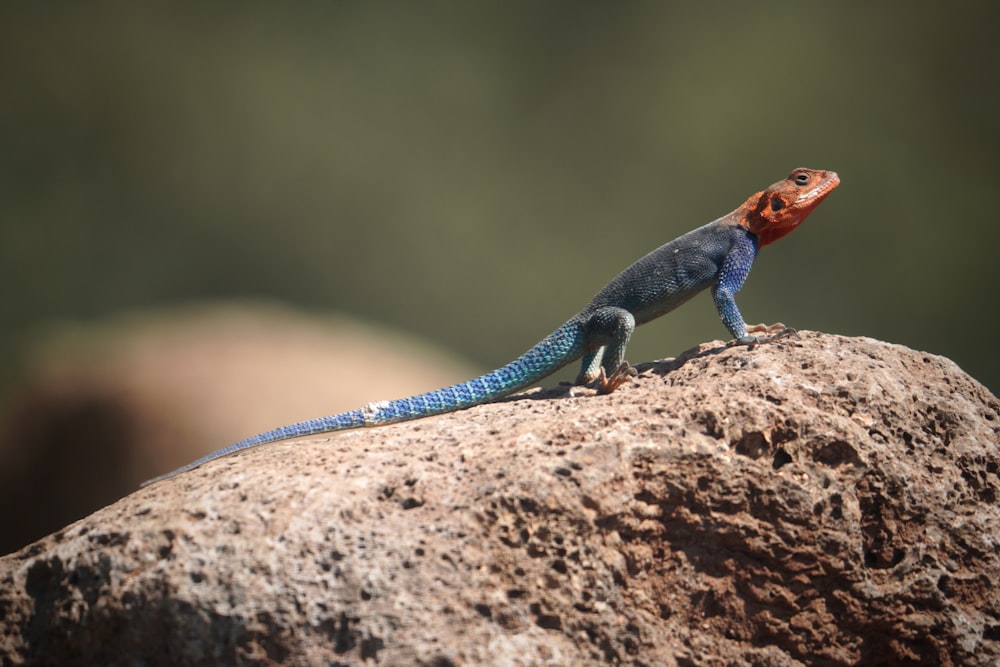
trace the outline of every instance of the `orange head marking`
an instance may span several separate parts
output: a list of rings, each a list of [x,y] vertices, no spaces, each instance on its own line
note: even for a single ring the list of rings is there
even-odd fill
[[[772,185],[765,190],[752,196],[737,210],[740,215],[740,224],[758,237],[761,246],[769,244],[794,230],[830,192],[839,185],[839,177],[835,172],[800,168],[793,171],[787,178]]]

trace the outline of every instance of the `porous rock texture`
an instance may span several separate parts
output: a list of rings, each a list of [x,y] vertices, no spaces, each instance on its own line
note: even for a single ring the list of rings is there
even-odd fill
[[[1000,653],[1000,513],[997,506],[1000,401],[947,359],[868,339],[804,333],[752,349],[706,344],[673,360],[642,366],[639,378],[608,397],[568,387],[537,390],[501,402],[421,421],[315,437],[253,449],[135,493],[0,561],[0,649],[3,664],[204,665],[229,664],[428,665],[701,665],[998,664]]]

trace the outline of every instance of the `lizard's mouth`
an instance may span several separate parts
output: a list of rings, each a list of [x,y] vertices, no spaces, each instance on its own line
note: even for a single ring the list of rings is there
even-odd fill
[[[827,172],[828,178],[824,179],[821,184],[799,195],[796,200],[795,204],[813,208],[840,183],[839,176],[834,172]]]

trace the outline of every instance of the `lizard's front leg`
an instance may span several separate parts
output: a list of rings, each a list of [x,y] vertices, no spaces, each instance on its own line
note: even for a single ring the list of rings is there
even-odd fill
[[[775,325],[781,329],[773,333],[771,328],[764,325],[756,325],[748,327],[735,301],[735,294],[739,291],[746,279],[756,256],[757,246],[755,241],[748,238],[740,243],[735,244],[723,261],[717,280],[711,290],[716,308],[724,324],[734,338],[728,345],[744,345],[753,347],[760,343],[788,335],[794,331],[783,325]],[[752,335],[763,331],[769,335],[762,337]]]

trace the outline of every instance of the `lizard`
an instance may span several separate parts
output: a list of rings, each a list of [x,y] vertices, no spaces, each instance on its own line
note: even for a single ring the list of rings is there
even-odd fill
[[[611,393],[636,373],[625,359],[625,350],[635,327],[669,313],[705,289],[709,289],[722,322],[733,338],[730,344],[753,346],[795,331],[782,325],[753,327],[769,334],[763,337],[752,335],[734,299],[747,277],[760,248],[792,232],[839,184],[839,176],[833,171],[798,168],[786,178],[751,196],[734,211],[668,242],[640,258],[602,288],[583,309],[518,358],[501,367],[469,381],[406,398],[370,403],[362,408],[284,426],[248,438],[218,450],[173,471],[144,482],[145,486],[191,470],[208,462],[256,446],[301,436],[407,421],[460,410],[499,399],[534,384],[581,357],[583,363],[575,384],[595,384],[599,393]]]

